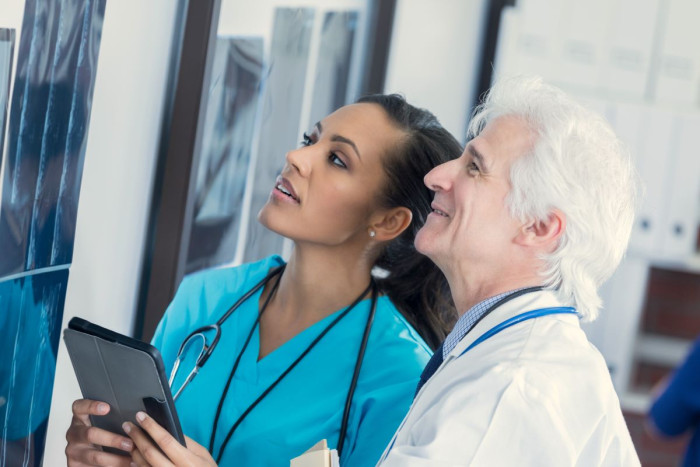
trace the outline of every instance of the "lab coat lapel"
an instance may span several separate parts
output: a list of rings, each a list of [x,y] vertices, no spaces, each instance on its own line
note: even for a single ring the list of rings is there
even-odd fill
[[[562,306],[552,291],[537,291],[517,297],[507,302],[493,310],[480,321],[467,334],[456,346],[445,359],[429,380],[420,388],[414,399],[414,406],[420,397],[436,378],[435,378],[444,368],[461,355],[464,350],[483,334],[502,322],[523,312],[541,308],[558,306]]]

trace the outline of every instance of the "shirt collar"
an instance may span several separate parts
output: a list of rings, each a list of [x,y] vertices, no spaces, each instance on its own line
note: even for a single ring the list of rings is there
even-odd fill
[[[523,287],[515,290],[508,291],[486,299],[478,303],[472,307],[465,313],[461,316],[450,333],[446,338],[443,344],[443,359],[446,359],[449,354],[462,339],[484,315],[488,311],[490,307],[498,301],[514,293],[524,289]]]

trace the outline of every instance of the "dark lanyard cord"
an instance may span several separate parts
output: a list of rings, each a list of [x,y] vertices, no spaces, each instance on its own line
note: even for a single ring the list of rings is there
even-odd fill
[[[338,457],[342,454],[348,423],[350,409],[353,397],[359,376],[365,353],[370,332],[375,314],[376,308],[377,294],[376,285],[372,282],[373,287],[371,308],[368,317],[358,354],[353,375],[346,399],[337,447]]]
[[[259,322],[263,312],[265,311],[279,284],[281,279],[281,275],[279,275],[276,281],[266,299],[243,345],[242,349],[239,353],[234,363],[233,368],[230,374],[219,402],[215,416],[210,441],[209,450],[213,455],[213,449],[216,431],[221,413],[224,401],[235,373],[243,354],[246,349]],[[228,317],[229,312],[225,317]],[[265,278],[269,280],[269,277]]]
[[[280,275],[276,284],[279,283],[280,278],[286,267],[286,264],[281,264],[266,275],[266,276],[244,295],[238,299],[236,303],[228,309],[226,313],[220,317],[217,323],[220,327],[224,323],[233,312],[237,310],[240,305],[247,300],[259,290],[263,287],[276,275]],[[269,297],[266,302],[269,302]]]
[[[281,381],[315,346],[331,329],[355,307],[365,296],[369,291],[375,289],[373,280],[368,287],[358,296],[356,300],[329,324],[311,343],[304,351],[259,397],[242,413],[233,425],[222,443],[216,461],[218,465],[221,461],[225,448],[237,428],[247,416]],[[209,452],[213,454],[213,448],[216,431],[224,400],[225,400],[229,387],[242,356],[246,349],[252,335],[273,293],[271,293],[262,308],[253,326],[243,347],[238,356],[230,374],[224,391],[220,399],[210,440]],[[376,298],[374,292],[373,297],[373,305]]]
[[[510,301],[522,295],[529,293],[543,290],[544,286],[531,286],[533,287],[528,287],[518,290],[507,295],[498,300],[494,303],[470,326],[469,331],[475,328],[477,324],[481,321],[495,309],[501,306],[505,303]]]

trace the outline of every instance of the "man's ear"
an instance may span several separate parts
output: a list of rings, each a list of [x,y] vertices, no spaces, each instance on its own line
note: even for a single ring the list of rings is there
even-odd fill
[[[397,237],[410,225],[412,218],[412,212],[407,207],[395,207],[380,214],[369,227],[370,230],[375,232],[374,240],[381,242],[392,240]]]
[[[554,208],[548,215],[546,219],[541,219],[529,221],[522,225],[515,239],[516,243],[522,246],[528,246],[540,248],[544,248],[549,252],[553,251],[558,244],[559,239],[564,232],[566,227],[566,216],[560,211]]]

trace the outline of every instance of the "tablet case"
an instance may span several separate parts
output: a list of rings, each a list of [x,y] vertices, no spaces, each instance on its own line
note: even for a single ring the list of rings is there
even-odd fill
[[[137,340],[100,327],[80,318],[73,318],[64,332],[63,337],[84,398],[107,402],[111,408],[110,412],[103,416],[90,416],[93,425],[115,433],[125,435],[121,425],[125,421],[135,422],[135,414],[139,411],[144,411],[174,436],[181,444],[185,445],[184,439],[165,374],[161,356],[155,347]]]

